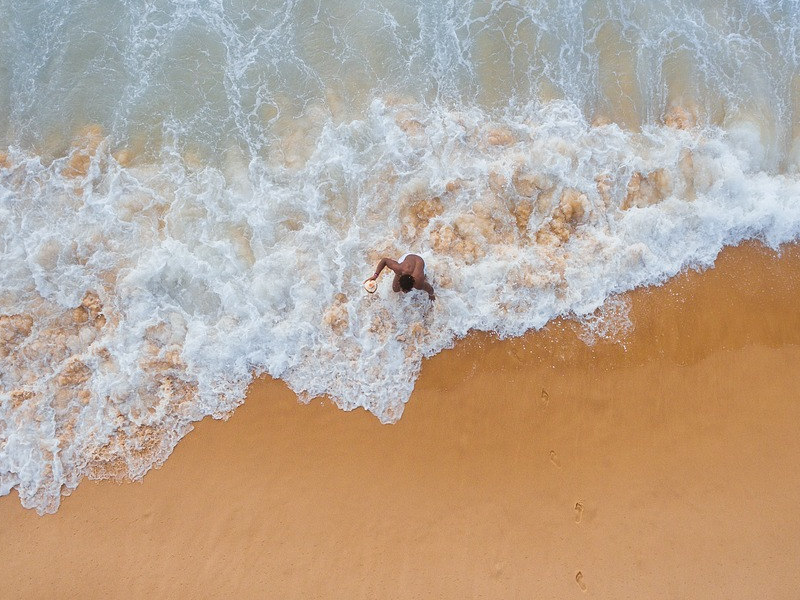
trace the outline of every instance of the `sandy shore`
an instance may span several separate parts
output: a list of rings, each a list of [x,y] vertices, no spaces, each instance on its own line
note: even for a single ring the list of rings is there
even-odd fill
[[[304,407],[281,382],[263,380],[252,385],[247,402],[228,422],[203,421],[178,447],[164,467],[131,484],[85,481],[54,516],[41,517],[20,507],[16,494],[0,499],[0,576],[4,597],[23,598],[571,598],[796,598],[800,596],[800,289],[800,248],[786,248],[781,258],[755,244],[724,251],[714,270],[682,276],[663,287],[629,293],[633,330],[619,343],[601,341],[590,347],[579,340],[577,326],[564,321],[517,340],[501,342],[480,334],[427,361],[401,423],[385,427],[364,411],[345,413],[319,399]]]

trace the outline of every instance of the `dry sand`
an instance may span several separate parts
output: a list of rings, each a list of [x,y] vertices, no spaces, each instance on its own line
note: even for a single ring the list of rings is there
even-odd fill
[[[800,248],[788,247],[780,259],[757,245],[725,250],[714,270],[681,276],[664,287],[629,293],[634,330],[619,343],[599,342],[590,348],[577,339],[575,324],[560,321],[518,340],[500,342],[479,334],[427,361],[401,422],[385,427],[364,411],[345,413],[320,400],[301,406],[281,382],[263,380],[252,385],[247,402],[228,422],[204,421],[181,443],[162,469],[149,473],[141,483],[84,482],[53,517],[22,509],[15,494],[0,500],[0,596],[7,598],[639,598],[799,598],[800,582]]]

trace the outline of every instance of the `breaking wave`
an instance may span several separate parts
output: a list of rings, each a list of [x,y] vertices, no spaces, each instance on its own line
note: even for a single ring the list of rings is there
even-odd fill
[[[547,53],[506,37],[516,5],[470,5],[466,22],[454,6],[439,29],[476,46],[506,40],[512,50],[457,53],[424,28],[435,21],[422,5],[377,46],[385,58],[380,76],[373,73],[370,88],[347,88],[340,78],[322,83],[324,69],[299,55],[303,36],[293,38],[295,52],[277,56],[270,33],[285,41],[287,20],[273,23],[274,13],[236,23],[228,12],[185,12],[143,2],[150,9],[126,30],[141,59],[136,65],[120,58],[114,76],[141,69],[126,85],[131,102],[100,104],[93,115],[77,115],[68,127],[53,126],[83,95],[49,104],[30,99],[64,74],[35,72],[33,91],[6,82],[11,118],[5,132],[9,149],[0,155],[0,495],[16,487],[24,506],[51,513],[83,477],[135,479],[164,461],[192,423],[208,415],[223,418],[242,402],[249,382],[263,373],[282,379],[305,400],[326,394],[345,410],[363,407],[388,424],[400,418],[423,361],[475,329],[514,337],[562,315],[585,319],[585,343],[630,329],[625,301],[605,301],[637,286],[658,284],[687,268],[711,266],[722,247],[757,237],[774,248],[800,235],[800,146],[796,143],[797,61],[798,32],[785,26],[798,11],[796,4],[771,6],[771,39],[742,37],[733,49],[760,60],[757,48],[776,43],[784,58],[771,76],[783,84],[774,103],[738,105],[732,92],[725,99],[726,117],[715,118],[711,102],[664,100],[677,83],[652,89],[644,81],[625,89],[620,67],[614,75],[631,112],[613,112],[608,72],[595,68],[589,92],[576,80],[586,57],[574,56],[576,75]],[[161,76],[164,98],[187,93],[175,70],[165,75],[174,48],[158,41],[195,32],[226,31],[218,58],[213,47],[191,61],[223,61],[224,73],[206,85],[203,104],[193,113],[145,111],[140,103]],[[382,256],[396,257],[410,250],[424,257],[438,299],[432,304],[425,294],[394,295],[385,276],[374,296],[360,286]],[[277,92],[251,94],[262,87],[232,67],[247,59],[245,39],[256,56],[270,56],[277,89],[301,99],[302,109],[287,117]],[[534,21],[556,50],[576,47],[564,13]],[[734,73],[715,81],[706,56],[685,79],[702,86],[741,93]],[[515,81],[501,103],[483,97],[494,60],[509,70],[498,81]],[[600,36],[610,22],[592,16],[600,3],[583,4],[586,31]],[[328,40],[343,65],[354,56],[344,50],[366,44],[359,28],[348,43]],[[27,13],[21,8],[4,39],[6,47],[24,39]],[[514,66],[521,57],[544,68],[533,90],[519,91],[532,72]],[[359,4],[354,16],[385,19],[397,6],[385,2],[375,15]],[[688,17],[673,21],[672,34],[695,35]],[[296,25],[302,9],[289,1],[281,14]],[[725,21],[703,25],[709,37],[731,26]],[[54,53],[63,42],[47,38],[40,54]],[[406,75],[392,79],[394,61],[407,61]],[[191,73],[211,77],[213,66],[196,64]],[[227,124],[236,135],[215,136],[207,132]],[[425,73],[416,89],[406,76],[415,70]],[[520,14],[517,27],[531,26],[533,16]],[[600,58],[608,48],[582,44]],[[622,49],[630,40],[618,33],[615,43]],[[330,82],[323,98],[311,92]],[[62,6],[61,23],[75,15]],[[331,27],[337,17],[316,15]]]

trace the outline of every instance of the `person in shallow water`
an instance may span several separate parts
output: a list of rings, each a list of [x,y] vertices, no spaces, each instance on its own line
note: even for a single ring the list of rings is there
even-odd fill
[[[369,280],[376,280],[385,267],[389,267],[395,274],[392,287],[395,292],[401,291],[405,293],[415,289],[419,289],[427,292],[430,300],[435,300],[434,290],[427,280],[425,270],[425,262],[420,256],[413,254],[406,254],[398,261],[388,258],[382,258],[379,263],[374,274]]]

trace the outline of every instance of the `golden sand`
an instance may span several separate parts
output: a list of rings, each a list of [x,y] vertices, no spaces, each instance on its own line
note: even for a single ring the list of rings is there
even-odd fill
[[[303,407],[281,381],[263,380],[252,385],[247,402],[228,422],[204,421],[180,444],[162,469],[151,471],[141,484],[84,482],[55,515],[42,517],[21,508],[15,495],[0,499],[0,578],[5,595],[16,598],[582,598],[797,598],[799,586],[800,512],[800,248],[788,247],[780,258],[756,244],[725,250],[712,271],[682,275],[665,286],[629,293],[633,330],[619,342],[582,343],[585,332],[571,322],[556,322],[521,339],[502,342],[477,334],[427,361],[401,422],[385,427],[364,411],[345,413],[318,399]]]

